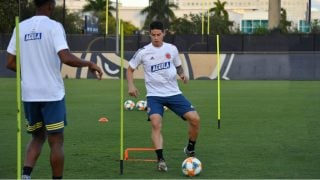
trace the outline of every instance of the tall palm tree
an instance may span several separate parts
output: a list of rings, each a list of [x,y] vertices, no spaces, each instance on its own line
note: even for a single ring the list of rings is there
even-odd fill
[[[210,19],[210,24],[212,24],[212,27],[210,31],[214,34],[226,34],[230,33],[230,28],[232,27],[233,23],[234,22],[229,21],[229,17],[228,13],[225,8],[225,4],[226,6],[227,2],[221,2],[220,0],[216,0],[218,1],[214,2],[214,7],[210,9],[209,8],[209,12],[213,12],[214,13],[213,18]]]
[[[143,29],[147,30],[149,25],[152,22],[150,21],[158,20],[163,22],[166,28],[169,24],[172,20],[176,19],[176,17],[172,9],[173,8],[178,8],[178,6],[172,3],[169,3],[168,0],[149,0],[149,6],[141,10],[140,14],[147,14]]]
[[[83,8],[83,12],[93,11],[96,12],[104,12],[106,9],[106,0],[85,0],[88,2]],[[108,5],[108,15],[111,16],[112,16],[112,15],[111,11],[115,11],[116,9],[112,6],[112,2],[109,0]]]
[[[229,20],[229,16],[227,11],[225,9],[225,4],[226,6],[227,2],[221,2],[220,0],[216,0],[218,1],[214,2],[215,7],[214,7],[210,9],[209,8],[209,12],[214,12],[214,16],[215,16],[221,19],[225,20]]]

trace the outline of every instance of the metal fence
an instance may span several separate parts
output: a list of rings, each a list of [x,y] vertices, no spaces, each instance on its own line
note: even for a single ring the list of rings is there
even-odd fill
[[[220,50],[223,52],[284,52],[307,51],[320,51],[320,34],[288,34],[272,33],[274,34],[262,35],[220,35]],[[121,42],[117,43],[116,44],[117,36],[90,35],[67,35],[67,38],[71,51],[98,51],[115,52],[119,49],[115,46]],[[165,37],[165,41],[176,45],[180,52],[216,52],[216,35],[167,35]],[[149,43],[149,36],[143,35],[124,36],[124,51],[135,51]],[[7,34],[0,34],[0,50],[6,50],[8,44],[10,39],[11,35]]]

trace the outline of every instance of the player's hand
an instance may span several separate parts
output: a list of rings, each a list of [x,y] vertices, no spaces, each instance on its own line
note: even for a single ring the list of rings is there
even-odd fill
[[[180,76],[180,77],[184,84],[188,83],[189,78],[187,76],[183,75]]]
[[[132,85],[128,87],[128,93],[129,95],[134,97],[138,97],[139,93],[137,88],[133,85]]]
[[[96,65],[96,64],[91,62],[89,68],[90,72],[92,72],[97,78],[97,79],[101,80],[103,74],[101,68]]]

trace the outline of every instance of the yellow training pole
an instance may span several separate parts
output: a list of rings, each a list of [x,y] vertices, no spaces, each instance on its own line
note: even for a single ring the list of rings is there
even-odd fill
[[[221,112],[221,107],[220,90],[221,86],[220,85],[220,45],[219,36],[217,33],[216,38],[217,54],[217,82],[218,90],[217,90],[218,92],[217,96],[218,112],[218,117],[217,115],[218,121],[218,129],[220,129],[220,124],[221,114],[220,110]]]
[[[207,11],[208,18],[207,16],[207,35],[211,34],[210,33],[210,19],[209,8]]]
[[[123,61],[124,51],[124,37],[123,28],[123,24],[121,24],[120,42],[121,44],[120,50],[121,58],[120,62],[121,66],[120,75],[120,174],[123,174],[123,157],[124,149],[123,145],[124,141],[124,112],[123,105],[124,91],[124,87],[123,83],[124,79]]]
[[[108,32],[108,12],[109,0],[106,0],[106,28],[105,33],[107,36]]]
[[[20,44],[19,25],[19,16],[16,16],[15,18],[16,32],[16,76],[17,96],[17,179],[21,179],[21,80],[20,75],[21,77],[20,66]]]
[[[121,26],[121,18],[120,18],[120,11],[119,8],[117,9],[118,10],[118,23],[119,23],[119,25]],[[121,28],[119,28],[119,32],[118,32],[120,34],[121,33]],[[119,3],[121,3],[120,0],[119,0]],[[119,6],[118,6],[119,7]]]
[[[202,0],[202,4],[201,2],[202,6],[202,19],[201,17],[202,21],[202,35],[204,35],[204,0]]]

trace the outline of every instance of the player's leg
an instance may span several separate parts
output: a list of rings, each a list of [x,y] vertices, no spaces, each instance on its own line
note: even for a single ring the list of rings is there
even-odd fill
[[[156,155],[157,155],[158,163],[157,167],[159,171],[164,171],[164,172],[168,170],[163,154],[163,139],[161,131],[162,123],[162,117],[158,114],[152,114],[149,118],[151,122],[152,130],[151,135],[153,144],[154,144]]]
[[[64,137],[63,132],[59,132],[57,133],[53,133],[48,135],[48,142],[51,150],[50,155],[50,162],[52,169],[53,179],[55,179],[62,178],[63,174],[64,162],[64,152],[63,147]]]
[[[25,116],[27,120],[27,132],[31,134],[32,134],[32,138],[29,142],[26,147],[24,162],[23,170],[22,179],[30,179],[31,174],[33,169],[36,164],[38,157],[40,156],[43,145],[46,139],[46,131],[44,125],[42,121],[43,118],[41,112],[41,103],[35,102],[23,102],[24,106]]]
[[[44,131],[43,128],[32,134],[32,138],[29,142],[26,148],[24,163],[23,171],[23,175],[27,176],[31,176],[31,173],[36,163],[39,156],[40,156],[43,145],[46,139],[46,134],[45,129]]]
[[[194,156],[195,154],[195,146],[197,138],[199,133],[200,125],[200,118],[197,112],[189,101],[181,94],[177,95],[176,95],[169,98],[169,103],[168,105],[170,109],[182,118],[187,121],[189,125],[188,132],[188,137],[189,137],[188,141],[188,145],[184,148],[184,152],[189,156]]]
[[[195,148],[196,140],[197,140],[200,128],[200,118],[197,112],[198,111],[190,111],[186,113],[185,113],[183,117],[184,117],[189,124],[188,134],[189,138],[188,144],[185,150],[184,150],[187,155],[190,156],[195,156]]]
[[[199,133],[200,125],[200,118],[197,112],[198,111],[190,111],[184,114],[184,118],[188,121],[189,125],[189,129],[188,133],[189,135],[189,139],[193,141],[196,141]]]
[[[162,117],[158,114],[152,114],[149,118],[151,122],[152,129],[151,136],[153,144],[156,150],[157,149],[163,149],[163,138],[161,133],[162,121]]]
[[[65,100],[63,99],[59,101],[47,102],[44,108],[43,109],[43,114],[45,121],[48,137],[48,141],[50,149],[50,162],[52,170],[52,178],[55,179],[61,179],[63,175],[64,161],[64,151],[63,147],[64,139],[64,127],[66,124],[66,113]]]
[[[152,129],[151,130],[151,138],[154,146],[158,161],[158,165],[157,167],[159,171],[167,171],[167,167],[164,159],[163,152],[163,139],[161,131],[162,125],[163,106],[161,103],[161,98],[157,97],[147,97],[148,114]]]
[[[41,130],[42,131],[37,131],[36,133],[32,134],[32,138],[29,142],[26,149],[26,153],[24,166],[33,167],[34,167],[38,158],[40,154],[44,143],[46,139],[45,131]]]

